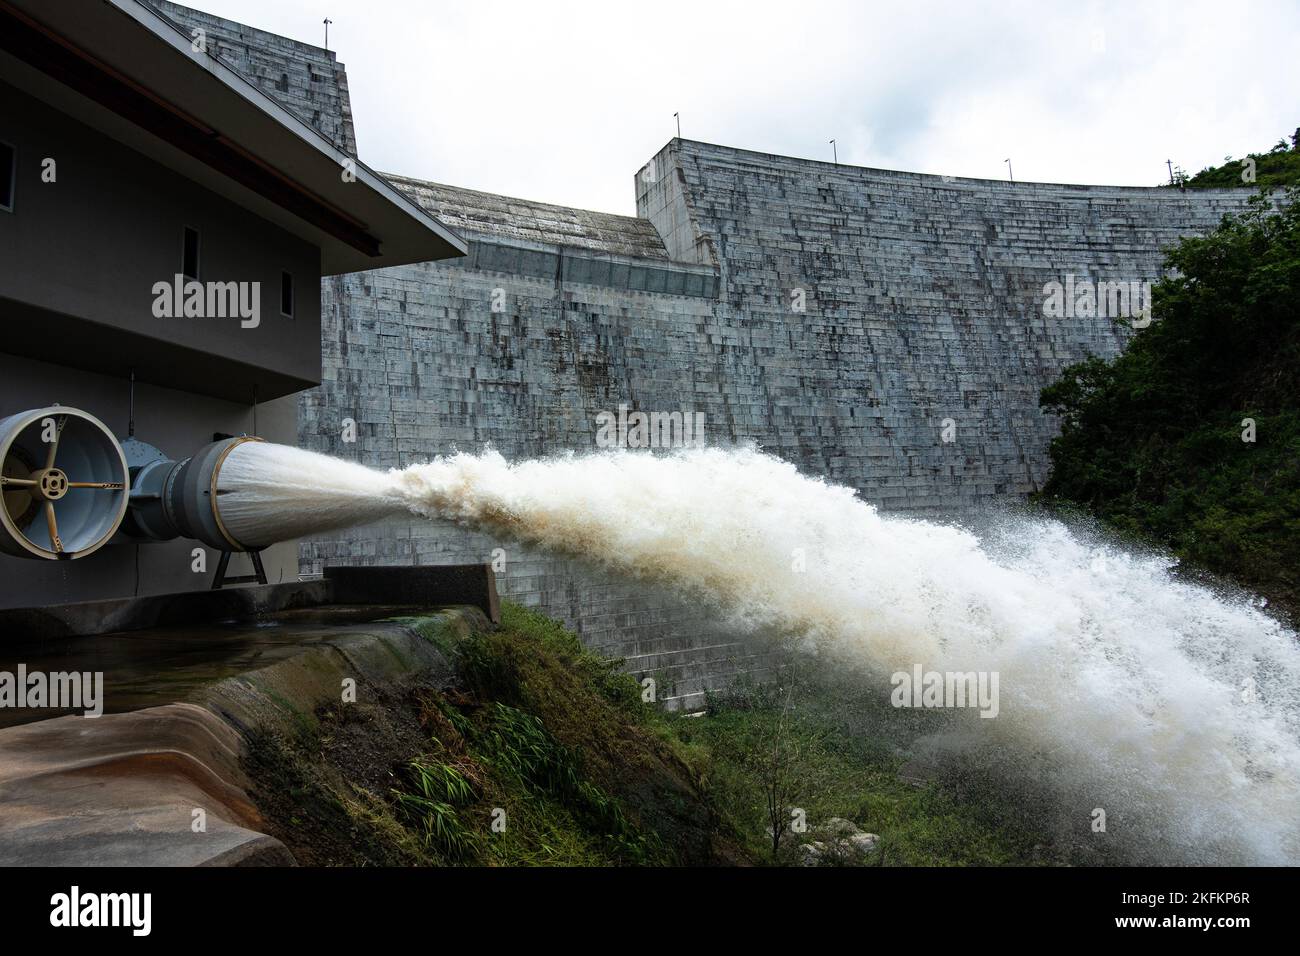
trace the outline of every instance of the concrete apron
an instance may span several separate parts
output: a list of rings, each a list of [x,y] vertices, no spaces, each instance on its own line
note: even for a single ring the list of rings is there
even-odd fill
[[[185,694],[185,699],[101,717],[63,716],[0,730],[0,865],[93,866],[295,865],[285,845],[260,831],[264,823],[248,795],[251,783],[242,767],[247,735],[254,730],[287,732],[314,724],[317,708],[340,699],[345,678],[361,686],[431,673],[450,679],[454,671],[445,649],[460,636],[492,626],[477,608],[453,607],[417,617],[355,625],[301,647],[301,651],[258,669],[222,678]]]

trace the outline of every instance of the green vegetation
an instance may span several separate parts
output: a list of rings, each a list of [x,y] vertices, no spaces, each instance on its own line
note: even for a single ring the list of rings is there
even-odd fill
[[[1051,863],[1063,857],[1016,806],[974,779],[937,784],[903,774],[906,744],[934,725],[922,721],[915,726],[849,675],[830,676],[810,662],[783,666],[782,689],[760,684],[710,698],[706,716],[670,715],[642,701],[639,684],[584,649],[575,635],[540,615],[506,603],[500,629],[450,638],[445,648],[456,664],[452,682],[427,678],[404,688],[363,687],[356,703],[326,707],[289,737],[263,735],[253,739],[248,768],[267,828],[307,865],[608,865],[789,864],[803,860],[801,844],[827,838],[820,829],[840,817],[881,838],[873,852],[823,856],[826,864],[897,865]],[[792,808],[799,808],[808,828],[791,833]]]
[[[1051,447],[1052,473],[1041,497],[1048,502],[1080,506],[1115,527],[1168,548],[1187,563],[1229,577],[1273,599],[1286,614],[1300,610],[1300,308],[1300,189],[1291,189],[1282,200],[1280,213],[1269,195],[1257,196],[1247,214],[1226,219],[1213,234],[1184,240],[1167,258],[1173,273],[1153,289],[1153,324],[1137,332],[1124,353],[1110,363],[1094,358],[1066,369],[1060,380],[1042,391],[1040,405],[1063,416],[1063,430]]]
[[[637,682],[583,649],[576,636],[550,620],[507,603],[500,630],[462,635],[445,649],[456,662],[456,684],[448,688],[421,681],[403,689],[367,687],[357,703],[332,705],[319,712],[317,728],[303,726],[295,737],[263,735],[253,739],[248,769],[256,782],[255,797],[270,829],[303,863],[355,865],[593,865],[706,863],[727,852],[714,833],[714,816],[698,786],[697,776],[662,733],[655,710],[642,703]]]
[[[706,716],[673,718],[674,735],[690,748],[703,768],[709,795],[719,810],[723,827],[741,843],[748,858],[757,863],[800,863],[802,843],[824,839],[823,829],[832,819],[843,819],[881,838],[877,847],[862,863],[875,866],[1019,865],[1059,863],[1070,859],[1071,849],[1055,845],[1031,809],[977,774],[944,778],[942,785],[913,770],[905,753],[916,736],[935,729],[929,715],[905,714],[890,707],[884,695],[864,693],[865,681],[854,673],[831,673],[811,661],[786,666],[783,688],[762,685],[711,696]],[[776,846],[772,838],[773,809],[778,810],[778,829],[789,827],[796,808],[807,827],[804,835],[787,832]]]
[[[1195,175],[1185,179],[1184,185],[1190,188],[1273,188],[1300,185],[1300,142],[1296,142],[1300,129],[1292,135],[1290,145],[1284,137],[1269,152],[1253,153],[1242,159],[1226,158],[1223,166],[1207,167]],[[1253,169],[1254,180],[1247,174]]]

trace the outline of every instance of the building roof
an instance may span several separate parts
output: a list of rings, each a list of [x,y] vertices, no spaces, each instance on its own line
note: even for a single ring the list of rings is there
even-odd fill
[[[618,255],[652,259],[668,259],[667,250],[655,227],[646,219],[553,205],[435,183],[385,172],[384,176],[428,212],[459,231],[493,237],[572,247]]]

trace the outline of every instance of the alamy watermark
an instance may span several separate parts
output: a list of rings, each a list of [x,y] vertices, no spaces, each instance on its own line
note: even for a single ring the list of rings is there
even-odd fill
[[[678,411],[668,412],[629,411],[630,406],[622,402],[616,412],[602,411],[595,416],[597,446],[601,448],[679,448],[702,447],[705,443],[705,414],[701,412]]]
[[[187,281],[182,274],[175,274],[172,282],[160,281],[152,286],[154,298],[152,313],[157,318],[239,318],[241,327],[247,329],[257,328],[260,324],[261,281],[245,282]]]
[[[925,671],[920,663],[914,665],[912,672],[900,671],[891,675],[891,704],[897,708],[979,708],[981,718],[995,718],[999,712],[999,672],[949,672]]]
[[[1151,283],[1146,280],[1098,280],[1067,274],[1062,282],[1053,280],[1043,286],[1043,314],[1050,318],[1130,318],[1133,328],[1144,328],[1151,324]]]
[[[56,893],[50,898],[51,911],[49,920],[52,927],[59,928],[89,927],[94,928],[130,928],[134,937],[150,936],[151,926],[152,894],[147,892],[100,893],[82,892],[79,886],[73,885],[68,893]]]
[[[18,664],[16,671],[0,671],[0,708],[33,708],[67,710],[81,710],[86,718],[97,718],[103,715],[103,672],[58,672],[28,671],[26,664]]]

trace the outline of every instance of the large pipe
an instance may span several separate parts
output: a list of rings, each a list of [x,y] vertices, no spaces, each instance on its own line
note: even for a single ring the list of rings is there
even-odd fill
[[[407,510],[407,505],[381,473],[362,465],[268,442],[243,441],[207,458],[200,484],[216,491],[210,502],[215,524],[220,525],[227,540],[235,540],[247,550],[326,531],[369,523]]]
[[[250,436],[233,437],[210,443],[188,458],[176,462],[132,436],[120,443],[97,418],[77,409],[55,406],[17,414],[0,421],[0,457],[3,461],[3,506],[0,510],[0,550],[19,556],[42,558],[79,558],[104,545],[119,529],[133,539],[162,540],[190,537],[221,551],[252,551],[312,533],[376,520],[401,509],[401,503],[376,490],[374,472],[357,464],[332,460],[327,477],[303,466],[300,452]]]
[[[403,503],[376,488],[376,472],[357,464],[335,460],[328,461],[328,475],[303,464],[301,451],[252,437],[237,437],[210,443],[184,462],[157,461],[137,471],[132,493],[132,512],[125,527],[128,533],[150,538],[189,537],[224,551],[256,551],[273,543],[376,520],[403,509]]]
[[[234,450],[245,443],[262,443],[260,438],[243,436],[224,439],[205,446],[189,458],[177,462],[161,458],[147,463],[135,472],[131,497],[132,512],[125,529],[130,535],[162,540],[178,537],[193,538],[220,550],[229,551],[256,550],[274,542],[262,540],[260,535],[237,537],[223,520],[220,505],[222,490],[218,487],[223,465]]]

